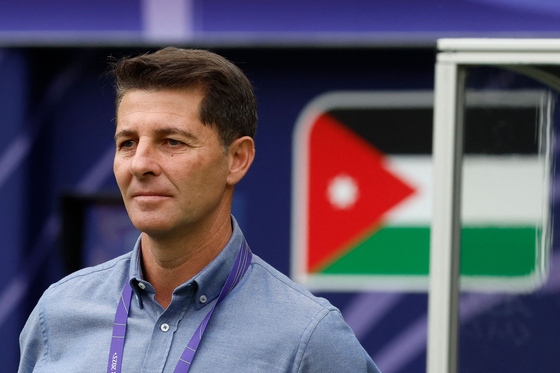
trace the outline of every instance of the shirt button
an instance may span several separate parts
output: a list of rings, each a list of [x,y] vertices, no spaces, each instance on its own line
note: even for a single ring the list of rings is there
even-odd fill
[[[205,303],[207,302],[207,297],[205,295],[201,295],[199,299],[200,302],[204,304]]]
[[[146,287],[145,284],[144,284],[140,282],[138,282],[138,287],[143,290],[145,290]]]
[[[167,332],[169,329],[169,325],[167,323],[163,323],[160,328],[162,328],[160,329],[164,332]]]

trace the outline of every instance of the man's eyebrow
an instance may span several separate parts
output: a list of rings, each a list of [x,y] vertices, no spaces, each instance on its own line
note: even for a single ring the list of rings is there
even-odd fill
[[[116,133],[114,136],[115,141],[119,138],[125,137],[129,137],[135,134],[137,132],[130,130],[125,130],[127,129],[123,130],[122,130]]]
[[[155,135],[160,136],[179,134],[187,138],[196,139],[196,136],[190,132],[179,128],[173,127],[167,127],[163,128],[160,128],[155,131]]]

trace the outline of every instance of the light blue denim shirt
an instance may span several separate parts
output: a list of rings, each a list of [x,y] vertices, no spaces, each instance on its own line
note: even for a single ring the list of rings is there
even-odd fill
[[[234,263],[243,238],[241,231],[233,218],[233,235],[224,250],[201,272],[175,290],[169,307],[164,310],[154,298],[155,292],[152,286],[142,278],[139,241],[132,252],[95,267],[83,269],[70,275],[49,287],[45,292],[30,316],[20,336],[21,359],[19,373],[106,372],[115,313],[125,281],[130,281],[133,292],[121,371],[129,373],[173,372],[178,360],[194,332],[213,305]],[[254,254],[251,265],[241,282],[217,307],[210,321],[189,372],[209,373],[340,372],[380,372],[359,343],[337,309],[324,299],[315,297],[304,288],[288,279]]]

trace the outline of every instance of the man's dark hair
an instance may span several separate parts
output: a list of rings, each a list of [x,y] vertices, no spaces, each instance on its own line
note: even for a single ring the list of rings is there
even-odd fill
[[[226,151],[232,141],[242,136],[249,136],[254,138],[257,127],[257,104],[251,83],[239,68],[226,59],[212,52],[201,50],[182,49],[171,47],[167,47],[156,52],[121,59],[112,65],[112,72],[115,78],[116,88],[116,107],[117,113],[121,101],[125,93],[133,89],[137,89],[149,91],[200,89],[204,96],[200,104],[199,113],[200,120],[204,124],[216,128],[222,145]]]

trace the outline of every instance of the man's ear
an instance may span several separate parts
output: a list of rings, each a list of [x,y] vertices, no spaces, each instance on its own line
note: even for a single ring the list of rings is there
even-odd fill
[[[233,141],[230,145],[228,150],[229,166],[229,174],[226,182],[230,185],[234,185],[242,179],[249,169],[255,157],[255,151],[254,142],[252,138],[248,136],[243,136]]]

